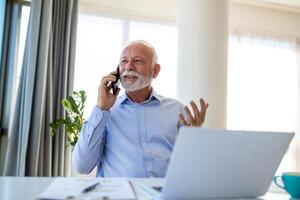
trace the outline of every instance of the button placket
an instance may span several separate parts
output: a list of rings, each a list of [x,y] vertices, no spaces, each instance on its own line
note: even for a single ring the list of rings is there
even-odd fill
[[[151,153],[148,145],[146,127],[146,123],[145,109],[143,105],[137,105],[139,123],[140,131],[140,135],[142,148],[144,152],[145,156],[145,162],[147,176],[152,177],[153,177],[153,168],[152,164]]]

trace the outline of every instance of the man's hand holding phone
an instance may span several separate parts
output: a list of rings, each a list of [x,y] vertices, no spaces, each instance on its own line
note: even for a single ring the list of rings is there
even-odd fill
[[[98,92],[97,107],[101,109],[102,110],[108,110],[112,107],[115,102],[116,98],[118,95],[120,91],[120,88],[118,88],[118,84],[117,83],[119,79],[119,70],[117,67],[117,70],[112,72],[109,74],[103,77],[98,88]],[[111,91],[112,89],[112,93]]]

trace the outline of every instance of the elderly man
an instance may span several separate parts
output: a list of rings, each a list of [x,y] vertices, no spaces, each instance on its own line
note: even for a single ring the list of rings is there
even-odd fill
[[[90,173],[97,165],[97,176],[106,177],[122,176],[129,177],[161,177],[165,176],[166,171],[170,157],[175,141],[179,126],[201,126],[204,121],[206,112],[208,105],[203,99],[200,99],[200,108],[198,108],[195,102],[191,101],[192,113],[188,107],[173,99],[167,98],[157,94],[151,86],[152,79],[156,78],[160,71],[160,66],[157,62],[157,55],[155,49],[148,43],[144,41],[133,41],[126,46],[121,55],[119,65],[119,70],[121,83],[126,92],[119,97],[120,88],[114,96],[111,92],[112,83],[116,81],[116,71],[112,72],[102,78],[98,90],[98,97],[97,104],[94,108],[90,116],[88,121],[84,123],[79,139],[73,151],[73,165],[79,173]]]

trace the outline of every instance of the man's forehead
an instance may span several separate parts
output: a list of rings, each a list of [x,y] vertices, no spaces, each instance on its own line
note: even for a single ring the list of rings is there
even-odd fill
[[[136,44],[132,44],[126,47],[123,51],[121,55],[121,57],[123,57],[127,55],[128,54],[134,53],[135,55],[144,56],[151,56],[152,52],[150,48],[147,46],[143,44],[139,44],[140,43]]]

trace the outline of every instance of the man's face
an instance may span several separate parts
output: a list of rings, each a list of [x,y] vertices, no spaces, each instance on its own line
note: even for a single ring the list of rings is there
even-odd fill
[[[125,90],[130,92],[139,90],[151,85],[153,71],[152,62],[153,55],[152,54],[152,50],[148,47],[142,44],[132,44],[124,49],[121,56],[119,65],[120,75],[121,82]]]

